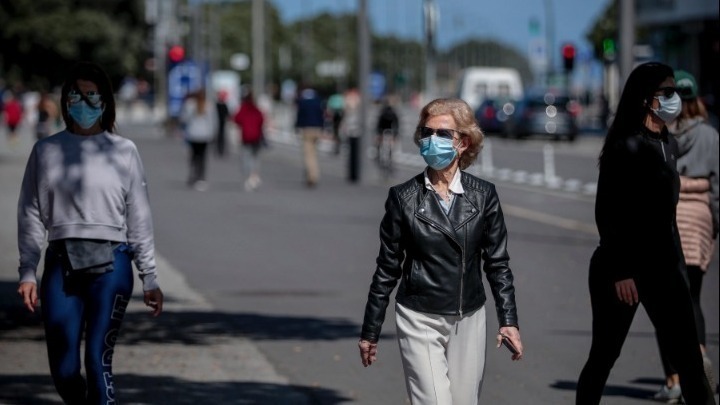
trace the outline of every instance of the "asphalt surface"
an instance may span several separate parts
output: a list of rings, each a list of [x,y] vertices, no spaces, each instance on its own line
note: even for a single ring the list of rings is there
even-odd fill
[[[316,191],[304,189],[297,139],[286,131],[272,133],[273,141],[263,160],[263,184],[257,193],[244,193],[233,144],[228,159],[210,161],[210,190],[201,194],[185,187],[186,154],[181,141],[166,137],[158,126],[148,125],[148,116],[119,115],[120,129],[138,144],[148,173],[155,223],[160,282],[166,297],[165,313],[155,320],[148,315],[136,290],[115,351],[115,382],[121,404],[400,404],[406,401],[390,312],[384,332],[381,361],[370,369],[360,367],[355,348],[363,304],[377,246],[377,229],[387,186],[371,164],[364,160],[362,181],[354,185],[347,182],[347,159],[330,154],[331,144],[321,143],[321,181]],[[514,258],[518,287],[525,290],[518,297],[528,355],[521,364],[508,362],[502,351],[490,351],[483,396],[487,404],[572,404],[575,380],[588,349],[586,265],[595,240],[591,223],[592,197],[579,192],[576,197],[554,196],[564,190],[535,193],[536,187],[514,177],[498,180],[509,227],[518,253]],[[9,145],[0,129],[0,253],[0,335],[0,404],[60,404],[48,372],[43,332],[38,316],[26,313],[17,296],[17,254],[15,223],[17,196],[25,162],[33,140],[27,127],[16,145]],[[647,397],[657,389],[661,375],[650,325],[640,312],[607,388],[604,403],[626,405],[648,403]],[[706,289],[709,344],[717,376],[717,256]],[[569,153],[595,153],[598,139],[580,139]],[[404,179],[419,171],[415,163],[398,168],[395,178]],[[542,215],[528,208],[541,203],[550,213]],[[488,328],[497,322],[489,311]],[[277,116],[275,127],[288,116]],[[307,268],[316,259],[318,269]]]

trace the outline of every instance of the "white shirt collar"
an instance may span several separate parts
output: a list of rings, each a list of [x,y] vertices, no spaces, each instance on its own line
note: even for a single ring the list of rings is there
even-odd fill
[[[453,178],[449,185],[449,191],[454,194],[464,194],[464,189],[461,183],[461,170],[458,168],[455,173]],[[424,179],[425,187],[430,190],[434,190],[434,188],[429,177],[429,167],[426,167],[424,174]]]

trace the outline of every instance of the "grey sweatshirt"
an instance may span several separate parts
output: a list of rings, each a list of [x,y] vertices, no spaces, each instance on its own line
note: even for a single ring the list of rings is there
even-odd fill
[[[46,235],[48,241],[70,238],[97,239],[128,243],[134,255],[134,261],[145,291],[158,288],[154,255],[153,226],[143,166],[135,144],[129,139],[106,132],[89,136],[77,135],[66,130],[39,141],[34,145],[26,166],[18,203],[18,244],[20,256],[19,276],[21,282],[37,282],[36,271]]]
[[[718,235],[720,216],[720,187],[719,183],[720,167],[719,147],[720,143],[718,132],[701,118],[697,117],[681,121],[680,125],[675,124],[668,127],[678,141],[680,155],[677,160],[678,174],[693,178],[707,178],[710,182],[711,190],[711,207],[714,235]]]

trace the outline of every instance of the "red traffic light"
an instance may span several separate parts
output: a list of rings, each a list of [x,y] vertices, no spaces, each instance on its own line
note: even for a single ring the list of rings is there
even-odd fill
[[[573,70],[576,51],[575,47],[571,44],[565,44],[562,48],[563,65],[566,72],[570,72]]]
[[[185,56],[185,51],[183,47],[178,45],[174,45],[169,49],[168,54],[169,59],[174,63],[177,63],[183,60]]]

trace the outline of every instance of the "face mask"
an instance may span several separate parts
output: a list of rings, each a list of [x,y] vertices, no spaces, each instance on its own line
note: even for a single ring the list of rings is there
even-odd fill
[[[453,145],[453,140],[449,139],[441,138],[436,135],[432,135],[432,136],[420,139],[420,153],[424,160],[432,169],[441,170],[447,167],[452,163],[458,153]]]
[[[666,123],[670,123],[680,114],[682,107],[682,101],[678,94],[674,93],[671,97],[668,98],[663,95],[654,97],[659,101],[659,109],[651,109],[656,115]]]
[[[85,100],[80,101],[69,105],[68,112],[72,119],[83,129],[89,129],[98,121],[104,112],[104,108],[96,107],[92,107],[87,104]]]

